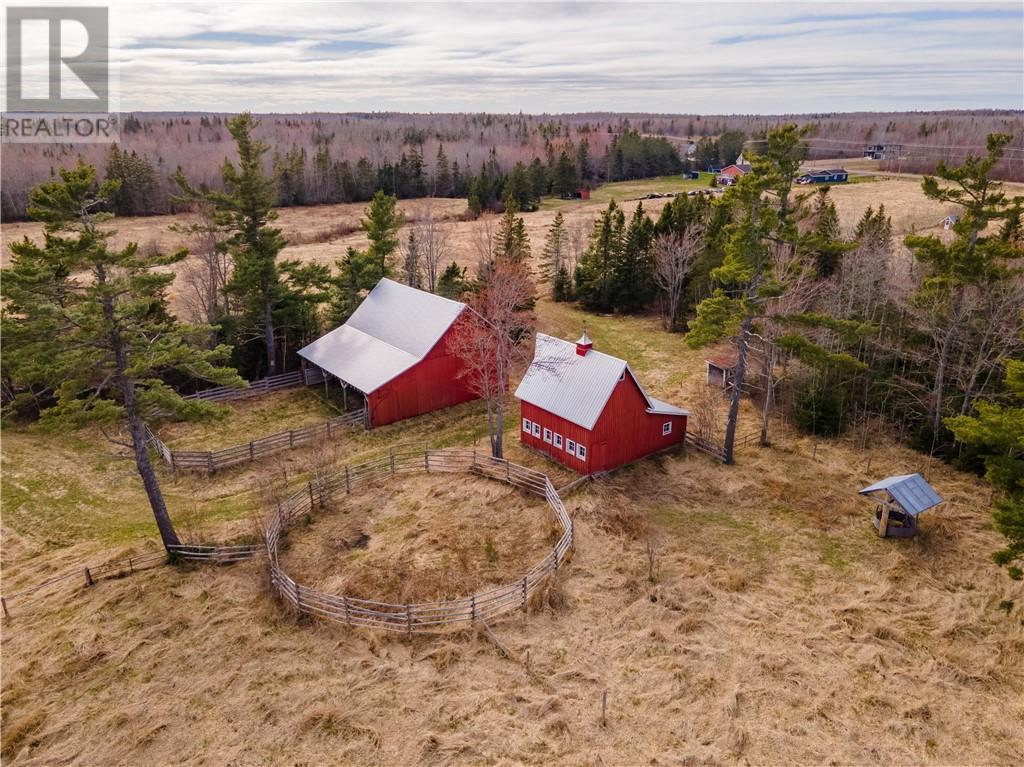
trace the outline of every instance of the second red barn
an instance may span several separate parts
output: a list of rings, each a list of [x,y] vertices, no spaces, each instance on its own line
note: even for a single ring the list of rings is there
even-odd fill
[[[593,350],[591,341],[585,334],[575,343],[538,333],[534,360],[516,391],[516,396],[521,402],[521,439],[524,444],[541,451],[583,475],[606,471],[682,442],[685,437],[688,411],[648,396],[624,360]]]

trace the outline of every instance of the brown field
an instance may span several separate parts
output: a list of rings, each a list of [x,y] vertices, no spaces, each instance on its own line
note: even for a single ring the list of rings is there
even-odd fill
[[[309,516],[290,527],[280,562],[285,571],[300,582],[327,593],[402,604],[457,599],[492,586],[515,582],[546,556],[562,532],[545,500],[497,481],[468,475],[441,475],[435,474],[387,479],[335,499],[327,510]]]
[[[10,603],[11,617],[2,622],[2,762],[11,765],[599,764],[829,764],[1016,765],[1024,762],[1024,590],[988,559],[1000,540],[990,525],[988,487],[978,479],[899,446],[881,426],[815,444],[778,422],[771,448],[743,447],[733,468],[688,451],[649,459],[582,487],[564,500],[577,525],[577,549],[548,605],[491,627],[512,656],[505,659],[484,635],[469,633],[407,639],[295,619],[270,597],[261,561],[226,567],[163,567],[86,588],[77,580]],[[400,597],[462,589],[470,581],[499,579],[542,556],[549,544],[548,508],[488,480],[430,475],[371,488],[352,506],[333,510],[292,533],[287,561],[313,585]],[[6,595],[58,573],[155,548],[153,522],[131,461],[93,429],[57,435],[5,425],[2,456],[2,578]],[[181,535],[194,543],[251,536],[268,501],[314,474],[398,445],[484,445],[483,407],[471,403],[207,476],[158,472]],[[651,394],[686,407],[702,388],[704,354],[661,330],[657,319],[604,317],[541,300],[538,329],[571,339],[585,322],[597,348],[625,357]],[[182,449],[224,446],[327,417],[331,410],[314,389],[299,389],[233,405],[215,422],[164,426],[162,435]],[[923,471],[947,503],[923,517],[920,537],[907,541],[878,539],[858,489],[882,475]],[[892,180],[837,187],[833,192],[844,228],[850,228],[866,205],[884,202],[898,233],[933,227],[942,215],[912,182]],[[280,223],[293,236],[356,221],[363,205],[283,210]],[[518,407],[506,416],[508,458],[549,473],[558,487],[574,476],[518,445]],[[332,260],[357,234],[288,248],[288,256]],[[122,237],[166,236],[167,218],[118,221]],[[472,263],[476,224],[459,222],[454,239],[461,263]],[[554,210],[525,216],[535,252]],[[593,217],[603,203],[565,202],[568,217]],[[754,410],[745,406],[740,434],[756,429]],[[4,239],[39,229],[5,224]],[[402,203],[414,215],[427,201]],[[465,202],[443,201],[454,216]]]

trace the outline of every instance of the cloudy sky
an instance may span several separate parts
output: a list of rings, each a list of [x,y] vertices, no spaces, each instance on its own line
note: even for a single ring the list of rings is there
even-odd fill
[[[750,113],[1002,107],[1024,109],[1024,6],[1020,3],[757,3],[498,3],[454,4],[240,3],[220,2],[112,5],[121,57],[121,110],[300,111],[616,111]]]

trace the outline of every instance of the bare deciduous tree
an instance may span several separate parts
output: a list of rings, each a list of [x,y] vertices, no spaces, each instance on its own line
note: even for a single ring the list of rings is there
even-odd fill
[[[425,278],[427,287],[430,292],[435,292],[441,264],[449,257],[450,249],[450,234],[448,226],[436,217],[433,206],[430,206],[416,227],[416,239],[419,245],[423,274]]]
[[[688,277],[698,254],[703,246],[705,229],[701,223],[695,223],[680,234],[673,233],[660,236],[654,244],[655,263],[654,280],[665,293],[666,299],[667,328],[673,333],[679,326],[679,311]]]
[[[488,431],[492,455],[500,459],[503,454],[503,422],[509,394],[511,371],[527,358],[528,351],[524,343],[532,329],[532,316],[522,309],[532,296],[532,286],[528,274],[520,266],[498,262],[488,270],[486,283],[469,301],[470,310],[452,336],[452,350],[463,362],[462,375],[470,388],[486,402]]]
[[[179,281],[183,288],[181,296],[187,318],[197,323],[217,325],[231,310],[228,294],[225,289],[231,277],[232,261],[223,244],[227,234],[214,221],[213,208],[210,203],[200,200],[192,204],[196,221],[187,225],[171,225],[170,230],[186,235],[189,239],[190,257],[181,263]],[[217,344],[218,336],[216,328],[211,336],[211,348]]]

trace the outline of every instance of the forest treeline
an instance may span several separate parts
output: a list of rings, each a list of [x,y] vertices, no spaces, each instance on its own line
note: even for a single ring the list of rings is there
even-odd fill
[[[471,179],[488,169],[478,191],[484,207],[499,207],[506,194],[490,194],[496,167],[502,175],[511,174],[518,163],[529,169],[537,159],[544,166],[549,193],[562,194],[576,183],[585,185],[677,171],[670,149],[700,169],[735,161],[738,137],[761,139],[773,128],[788,122],[807,128],[811,157],[858,157],[870,142],[899,143],[905,146],[903,159],[889,161],[892,170],[932,171],[937,161],[958,162],[993,131],[1015,134],[1013,149],[1024,150],[1024,119],[1019,112],[984,110],[974,112],[824,114],[788,116],[729,115],[725,116],[626,114],[504,115],[482,114],[338,114],[270,115],[261,118],[256,137],[269,145],[264,171],[278,178],[277,205],[365,201],[379,188],[403,198],[427,195],[469,197]],[[95,166],[101,178],[108,176],[108,163],[114,162],[114,177],[137,184],[129,201],[120,200],[122,214],[171,212],[176,189],[172,177],[178,167],[201,188],[221,189],[220,167],[233,153],[226,115],[177,113],[129,113],[124,117],[116,155],[99,144],[16,144],[5,147],[0,196],[0,218],[7,221],[26,217],[29,190],[78,160]],[[1024,179],[1024,152],[1008,152],[993,170],[994,177]],[[666,137],[661,142],[643,142],[657,136]]]

